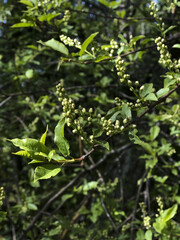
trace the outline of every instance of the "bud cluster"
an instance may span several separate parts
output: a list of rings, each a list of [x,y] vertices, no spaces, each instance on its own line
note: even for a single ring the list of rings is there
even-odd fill
[[[164,31],[165,25],[162,21],[162,18],[158,16],[158,12],[159,10],[157,5],[158,4],[153,1],[151,1],[151,5],[150,3],[149,7],[151,11],[150,10],[150,15],[154,17],[155,19],[156,17],[157,22],[157,26],[161,29],[162,33]]]
[[[4,203],[2,202],[5,197],[4,188],[5,187],[0,187],[0,206]]]
[[[150,223],[151,219],[150,216],[147,215],[146,206],[144,203],[145,202],[140,202],[142,203],[139,203],[142,213],[142,216],[141,216],[143,219],[143,223],[145,228],[147,229],[151,228],[151,224]]]
[[[177,61],[177,60],[172,61],[171,59],[171,55],[168,50],[167,46],[164,44],[165,40],[165,39],[161,37],[159,37],[155,39],[155,43],[157,44],[157,49],[160,53],[160,57],[159,62],[169,69],[171,71],[175,70],[175,72],[179,72],[180,64],[180,60]]]
[[[159,208],[158,209],[159,215],[158,214],[155,216],[159,217],[158,216],[163,213],[163,205],[162,198],[160,197],[156,197],[156,200]]]
[[[69,10],[65,10],[63,20],[66,22],[68,22],[70,18],[71,14],[70,16],[70,11]]]
[[[85,125],[89,125],[93,123],[92,122],[93,109],[91,108],[87,110],[87,109],[82,107],[81,105],[77,108],[75,108],[75,104],[72,98],[69,97],[66,92],[64,88],[63,80],[61,80],[61,81],[56,87],[59,98],[58,99],[62,104],[63,110],[63,114],[65,118],[66,116],[67,124],[68,126],[73,128],[73,133],[78,133],[81,137],[82,140],[84,140],[89,143],[93,143],[94,139],[93,135],[92,135],[89,137],[87,137],[87,134],[83,129]]]
[[[116,63],[115,66],[117,70],[117,74],[120,78],[120,82],[123,83],[123,82],[131,84],[131,82],[129,78],[130,78],[130,75],[125,73],[126,69],[124,61],[119,55],[116,59]]]
[[[81,49],[81,43],[76,39],[71,39],[71,38],[64,35],[60,35],[60,40],[66,45],[74,47]]]

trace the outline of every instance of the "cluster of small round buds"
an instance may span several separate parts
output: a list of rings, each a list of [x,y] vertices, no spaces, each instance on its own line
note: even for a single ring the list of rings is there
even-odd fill
[[[163,205],[162,198],[160,197],[156,197],[156,201],[157,201],[159,207],[158,210],[159,214],[163,213]]]
[[[74,46],[78,48],[81,48],[81,43],[76,39],[71,39],[71,38],[64,35],[60,35],[60,40],[66,45],[74,47],[72,46]]]
[[[148,216],[145,216],[143,219],[143,222],[146,229],[152,228],[151,227],[150,221],[152,219]]]
[[[69,21],[70,17],[70,11],[69,10],[65,10],[64,14],[64,18],[62,19],[66,22]]]
[[[118,49],[118,44],[113,38],[110,42],[111,48],[114,49]]]
[[[121,42],[120,45],[122,47],[127,45],[123,42]]]
[[[152,15],[155,19],[157,16],[158,8],[156,3],[155,3],[153,0],[149,6],[150,10],[151,10],[150,15]]]
[[[0,187],[0,201],[1,203],[4,198],[5,198],[4,187]]]
[[[115,104],[119,106],[122,105],[122,100],[117,97],[116,97],[114,101],[115,101]]]
[[[177,60],[174,60],[174,63],[171,59],[171,55],[168,50],[167,46],[164,44],[165,40],[164,38],[159,37],[155,39],[155,43],[157,44],[157,49],[160,53],[160,57],[159,62],[169,69],[170,70],[176,70],[174,71],[179,72],[179,69],[180,65]]]
[[[119,55],[116,59],[116,63],[115,66],[117,70],[117,74],[120,78],[120,82],[122,82],[126,81],[127,82],[131,80],[129,80],[130,76],[130,75],[125,73],[126,68],[124,64],[124,59],[123,61]]]

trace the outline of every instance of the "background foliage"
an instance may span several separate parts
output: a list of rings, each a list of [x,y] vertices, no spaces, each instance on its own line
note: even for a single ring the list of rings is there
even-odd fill
[[[88,0],[80,1],[56,0],[50,1],[22,0],[15,3],[10,0],[6,2],[1,0],[0,5],[0,141],[1,156],[0,175],[1,181],[0,208],[0,239],[40,239],[44,240],[57,239],[118,239],[124,240],[179,239],[180,233],[178,207],[180,202],[179,183],[180,126],[179,119],[179,70],[180,66],[179,55],[179,25],[180,1],[159,0],[156,8],[150,1],[134,0],[128,1]],[[27,158],[28,154],[35,154],[29,158],[45,161],[46,165],[37,162],[28,165]],[[28,139],[42,140],[39,147]],[[11,154],[18,151],[16,145],[27,152]],[[56,156],[59,147],[61,158]],[[44,148],[45,138],[48,154]],[[13,139],[14,147],[8,139]],[[26,139],[25,144],[18,139]],[[47,180],[38,180],[55,176]],[[56,88],[61,80],[61,85]],[[72,104],[75,104],[76,112]]]

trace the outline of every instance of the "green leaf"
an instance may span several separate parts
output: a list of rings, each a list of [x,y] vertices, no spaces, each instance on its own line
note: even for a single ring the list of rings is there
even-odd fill
[[[48,127],[47,125],[45,133],[43,134],[40,140],[41,143],[45,145],[46,138],[48,129]]]
[[[104,141],[99,141],[95,140],[95,144],[98,144],[103,147],[107,149],[108,150],[110,150],[110,147],[108,142]]]
[[[107,7],[109,7],[109,5],[108,1],[104,0],[98,0],[98,2],[99,2]]]
[[[162,220],[166,222],[173,218],[177,212],[178,206],[177,204],[174,204],[172,207],[164,211],[163,212],[161,216]]]
[[[109,7],[113,9],[115,9],[120,6],[121,2],[122,1],[113,1],[109,3]]]
[[[147,83],[143,85],[143,89],[142,90],[140,89],[139,93],[141,98],[145,97],[147,95],[153,91],[153,84],[151,83],[147,84],[149,83]]]
[[[33,69],[28,69],[25,74],[25,76],[29,79],[31,79],[33,77],[33,73],[34,73]]]
[[[94,130],[93,128],[93,135],[95,138],[100,137],[103,133],[104,132],[103,129],[99,128],[95,128]]]
[[[83,43],[81,47],[81,49],[79,55],[82,56],[84,52],[87,48],[89,44],[93,41],[94,37],[99,33],[97,32],[92,34],[91,34]]]
[[[121,113],[123,118],[126,118],[131,119],[132,117],[131,110],[129,106],[127,104],[123,104],[122,106],[122,110]]]
[[[42,22],[45,21],[49,21],[54,18],[60,15],[60,13],[53,14],[51,13],[47,13],[49,14],[45,14],[38,17],[38,20]]]
[[[63,200],[61,201],[65,201],[73,197],[73,194],[64,194],[61,199]]]
[[[157,101],[158,99],[154,93],[150,93],[143,99],[146,100],[153,101]]]
[[[65,156],[69,155],[70,154],[69,149],[69,145],[68,141],[64,138],[64,130],[65,122],[65,118],[62,118],[58,123],[55,129],[55,134],[54,141],[58,147],[60,152]]]
[[[176,48],[180,48],[180,44],[175,44],[171,47]]]
[[[56,166],[52,164],[47,164],[45,165],[36,167],[34,177],[34,182],[35,182],[41,179],[48,179],[57,175],[61,170],[61,168]]]
[[[49,162],[51,159],[52,159],[58,162],[65,161],[67,160],[62,156],[61,156],[58,154],[57,154],[55,150],[51,150],[48,155]]]
[[[15,28],[26,27],[31,27],[35,26],[34,23],[30,22],[25,22],[27,23],[18,23],[11,26],[11,28]]]
[[[95,61],[96,63],[97,61],[97,63],[110,58],[111,57],[107,56],[103,55],[105,56],[98,56]]]
[[[141,229],[139,229],[136,234],[136,239],[134,240],[144,240],[145,239],[145,235],[143,230]]]
[[[40,152],[47,154],[49,153],[49,151],[47,147],[39,141],[35,139],[28,138],[24,139],[20,139],[17,138],[10,140],[13,144],[21,149],[35,153],[42,153]]]
[[[42,164],[45,160],[44,156],[39,155],[35,155],[34,152],[22,151],[24,150],[20,151],[17,151],[19,152],[13,153],[13,154],[29,158],[35,160],[37,160],[35,161],[39,163],[42,162]]]
[[[134,144],[137,144],[141,146],[149,153],[154,157],[155,157],[155,155],[154,151],[151,146],[151,145],[141,140],[136,134],[137,130],[136,130],[129,132],[129,136],[130,140],[134,142]]]
[[[35,211],[38,210],[37,206],[36,205],[32,203],[28,203],[27,206],[28,209],[31,210]]]
[[[162,214],[157,218],[155,223],[153,225],[154,229],[155,227],[156,232],[161,233],[164,228],[165,228],[167,221],[168,221],[174,217],[177,212],[178,206],[177,204],[174,204],[172,207],[162,212]]]
[[[169,92],[169,88],[163,88],[159,90],[156,94],[158,98],[162,97],[164,95]]]
[[[19,2],[28,6],[33,7],[33,5],[31,1],[25,0],[20,0]]]
[[[169,31],[175,28],[177,26],[171,26],[162,33],[165,34]]]
[[[159,126],[153,126],[152,128],[151,126],[150,133],[150,138],[152,142],[159,134],[160,130]]]
[[[146,231],[145,234],[145,239],[148,240],[152,240],[152,231],[150,229]]]
[[[143,38],[145,38],[145,36],[143,35],[138,35],[140,36],[136,36],[133,38],[132,39],[130,42],[131,46],[132,45],[138,41],[139,40]]]
[[[42,42],[41,40],[37,42],[40,43],[45,46],[49,47],[53,49],[66,55],[70,54],[69,53],[68,49],[67,49],[63,43],[61,43],[53,38],[52,39],[45,42]]]

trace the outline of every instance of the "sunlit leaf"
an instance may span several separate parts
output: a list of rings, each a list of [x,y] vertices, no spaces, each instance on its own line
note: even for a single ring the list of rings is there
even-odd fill
[[[99,33],[97,32],[92,34],[91,34],[83,43],[81,47],[81,49],[79,55],[82,56],[84,52],[87,48],[89,44],[93,41],[94,37]]]

